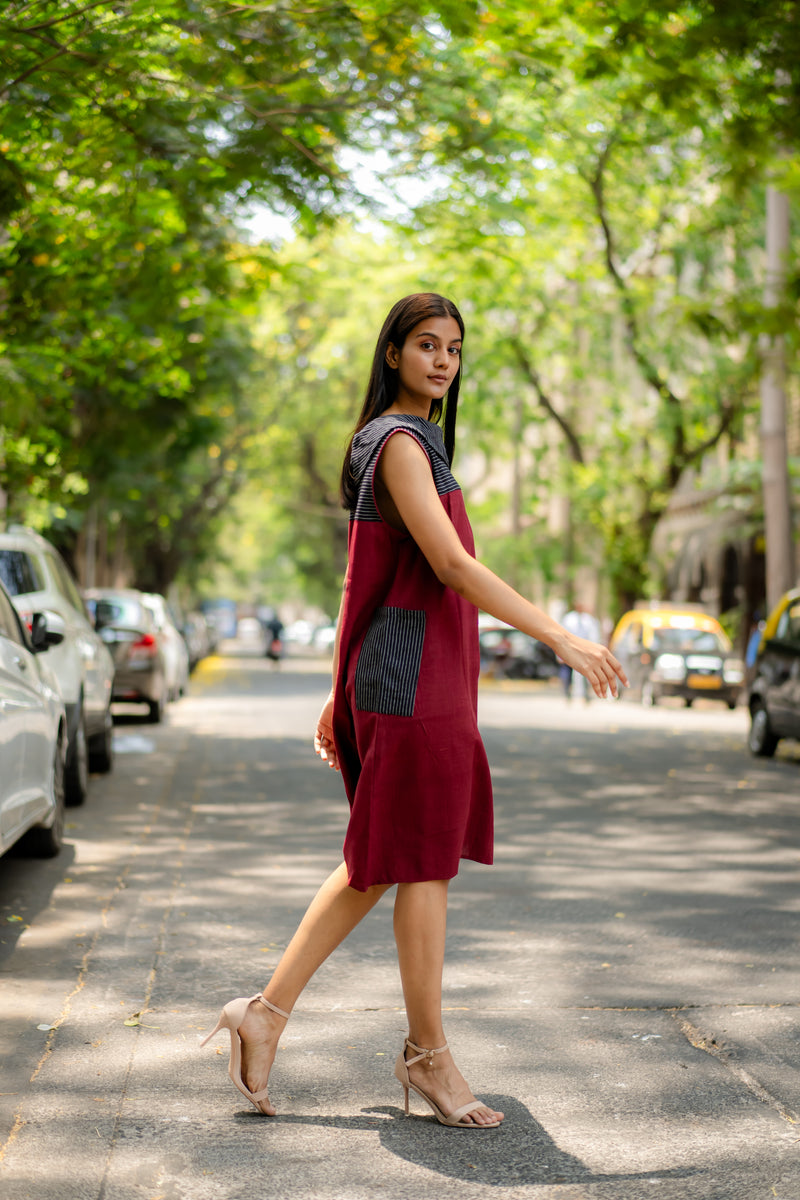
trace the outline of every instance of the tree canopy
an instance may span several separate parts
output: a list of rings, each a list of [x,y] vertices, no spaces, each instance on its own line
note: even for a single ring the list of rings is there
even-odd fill
[[[403,291],[434,290],[451,293],[468,317],[462,428],[479,534],[489,559],[531,591],[550,581],[567,589],[577,563],[607,563],[611,608],[659,585],[649,558],[653,531],[680,480],[709,461],[736,463],[754,425],[759,335],[779,328],[795,346],[798,273],[792,266],[785,302],[767,312],[761,303],[763,194],[769,179],[794,192],[800,180],[792,139],[800,117],[800,32],[790,3],[548,0],[541,5],[375,0],[353,3],[292,2],[11,0],[0,15],[3,112],[0,148],[0,376],[0,481],[8,516],[50,528],[65,545],[99,510],[106,555],[151,588],[202,577],[204,560],[244,532],[256,574],[298,588],[332,612],[345,543],[336,487],[343,445],[354,419],[382,311]],[[253,225],[268,212],[294,227],[290,240],[258,241]],[[247,555],[229,553],[240,574]]]
[[[9,518],[79,523],[90,504],[107,505],[140,580],[164,587],[201,548],[204,534],[236,484],[249,428],[248,389],[255,370],[251,331],[255,319],[254,296],[276,283],[269,250],[242,246],[240,228],[257,202],[290,219],[308,236],[353,201],[354,187],[336,156],[388,121],[397,97],[421,85],[415,74],[428,39],[429,4],[380,2],[355,5],[163,2],[83,3],[66,0],[11,0],[0,17],[4,112],[0,156],[0,200],[3,334],[0,367],[6,386],[1,426],[0,479]],[[469,6],[436,6],[436,22],[464,30]]]

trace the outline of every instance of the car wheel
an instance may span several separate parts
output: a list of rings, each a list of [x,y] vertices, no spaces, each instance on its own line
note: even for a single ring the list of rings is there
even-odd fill
[[[652,683],[649,679],[643,682],[641,692],[641,702],[644,707],[654,707],[657,703],[657,696]]]
[[[65,778],[65,792],[67,806],[78,806],[83,804],[88,793],[88,776],[89,772],[88,757],[88,743],[86,733],[85,716],[82,707],[75,734],[68,747]]]
[[[57,856],[62,848],[65,819],[64,809],[65,803],[65,770],[63,741],[60,737],[55,753],[53,765],[53,790],[55,801],[55,816],[51,828],[33,828],[26,834],[22,847],[36,857],[49,858]]]
[[[166,699],[165,694],[164,693],[156,700],[150,701],[148,705],[149,711],[148,719],[150,723],[158,724],[162,721],[164,714]]]
[[[89,766],[92,771],[102,774],[108,773],[112,770],[114,761],[113,736],[113,718],[109,707],[105,712],[103,732],[91,739],[89,746]]]
[[[767,710],[759,704],[753,710],[751,714],[751,726],[748,738],[748,747],[753,755],[759,757],[772,757],[776,750],[779,739],[772,731]]]

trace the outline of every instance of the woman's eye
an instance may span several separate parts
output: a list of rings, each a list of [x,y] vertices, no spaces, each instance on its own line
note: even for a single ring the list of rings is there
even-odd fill
[[[451,347],[450,349],[450,353],[454,356],[459,356],[460,354],[460,348],[458,347]]]

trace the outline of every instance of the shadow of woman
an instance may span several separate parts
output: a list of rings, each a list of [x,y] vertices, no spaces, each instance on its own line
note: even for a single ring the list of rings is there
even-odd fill
[[[351,1131],[375,1130],[383,1149],[412,1165],[434,1173],[490,1187],[508,1187],[514,1185],[570,1184],[644,1180],[653,1181],[690,1178],[703,1174],[703,1169],[688,1167],[605,1174],[594,1172],[576,1157],[561,1150],[525,1106],[513,1098],[500,1095],[483,1095],[486,1104],[505,1113],[505,1120],[500,1127],[475,1131],[444,1128],[432,1115],[407,1117],[398,1106],[385,1105],[362,1109],[362,1115],[351,1117],[279,1113],[273,1120],[275,1124],[308,1125]],[[252,1110],[238,1115],[243,1120],[261,1120]]]

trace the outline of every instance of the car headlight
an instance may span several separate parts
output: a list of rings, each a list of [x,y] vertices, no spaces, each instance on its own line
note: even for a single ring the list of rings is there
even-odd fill
[[[680,655],[665,653],[657,656],[654,665],[655,669],[663,680],[680,681],[684,679],[686,674],[686,669],[684,660]]]
[[[729,660],[724,663],[723,668],[723,678],[725,683],[732,684],[742,683],[745,677],[745,670],[744,663],[740,660]]]

